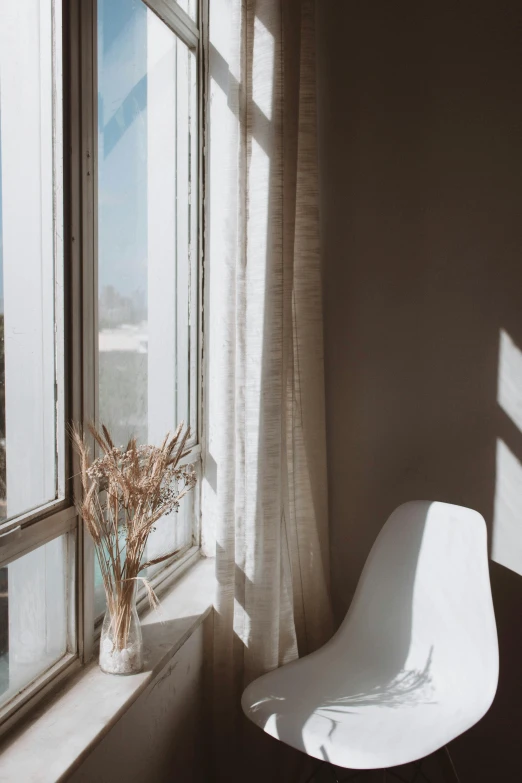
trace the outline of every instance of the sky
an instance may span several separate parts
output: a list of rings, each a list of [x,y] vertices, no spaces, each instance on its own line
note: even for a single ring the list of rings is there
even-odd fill
[[[100,0],[98,29],[99,55],[98,133],[99,137],[99,289],[111,285],[124,296],[133,297],[146,304],[147,206],[147,176],[146,161],[147,139],[146,105],[147,97],[146,64],[147,59],[146,38],[147,8],[140,0]],[[0,186],[0,312],[3,312],[3,252],[2,189]],[[0,184],[1,180],[1,142],[0,138]]]
[[[146,303],[147,279],[147,119],[146,115],[147,89],[147,7],[139,0],[101,0],[99,4],[98,39],[98,117],[99,187],[99,282],[100,290],[109,284],[124,296],[141,298]]]

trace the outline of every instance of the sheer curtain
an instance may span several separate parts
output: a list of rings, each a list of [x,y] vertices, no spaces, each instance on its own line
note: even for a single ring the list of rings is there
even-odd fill
[[[329,577],[324,401],[321,266],[319,234],[315,74],[314,0],[212,0],[210,7],[210,131],[207,309],[209,380],[206,506],[215,509],[216,563],[218,586],[215,619],[215,698],[218,744],[230,756],[230,742],[245,734],[238,711],[241,690],[253,678],[321,645],[330,634]]]

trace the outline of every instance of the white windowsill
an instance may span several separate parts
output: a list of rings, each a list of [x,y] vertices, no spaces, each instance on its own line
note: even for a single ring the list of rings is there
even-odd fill
[[[64,780],[74,771],[164,667],[212,610],[215,588],[215,568],[213,560],[201,558],[183,575],[162,598],[160,612],[149,612],[142,620],[145,654],[144,672],[127,677],[103,674],[95,660],[86,667],[49,701],[38,707],[30,719],[15,733],[6,738],[0,749],[0,782],[53,783]]]

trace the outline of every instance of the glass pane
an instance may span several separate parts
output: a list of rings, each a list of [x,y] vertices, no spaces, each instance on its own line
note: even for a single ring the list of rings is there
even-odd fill
[[[192,20],[197,21],[197,0],[176,0],[178,5],[190,16]]]
[[[99,281],[99,421],[107,425],[118,445],[123,444],[134,434],[141,443],[157,443],[182,420],[195,426],[195,357],[197,353],[196,311],[197,301],[197,198],[197,91],[196,56],[141,0],[98,0],[99,211],[98,277]],[[187,528],[180,518],[161,521],[150,542],[155,554],[173,549],[180,531]],[[104,595],[98,586],[100,602]],[[192,534],[183,533],[188,542]]]
[[[73,538],[64,535],[22,557],[0,570],[0,704],[4,703],[60,659],[67,651],[68,606],[67,601],[68,548],[74,553]]]
[[[61,494],[63,485],[63,448],[58,455],[57,443],[63,443],[63,344],[61,295],[57,299],[55,287],[62,285],[62,247],[61,116],[60,3],[55,4],[50,0],[26,0],[22,3],[8,2],[0,4],[0,497],[0,521],[50,501]]]
[[[155,532],[150,536],[147,549],[147,558],[152,559],[167,551],[181,550],[188,545],[191,545],[196,511],[195,505],[197,496],[194,490],[184,497],[180,503],[179,511],[172,514],[158,525]],[[146,577],[150,579],[164,567],[166,563],[160,563],[147,569]],[[195,468],[199,476],[199,464],[195,464]]]

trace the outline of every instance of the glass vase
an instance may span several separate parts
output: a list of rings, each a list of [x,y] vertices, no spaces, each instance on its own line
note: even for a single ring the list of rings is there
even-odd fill
[[[136,608],[137,585],[135,581],[129,586],[125,585],[113,596],[107,596],[107,608],[103,622],[100,641],[100,650],[99,665],[103,672],[111,674],[127,675],[140,672],[143,667],[143,643],[141,627]]]

